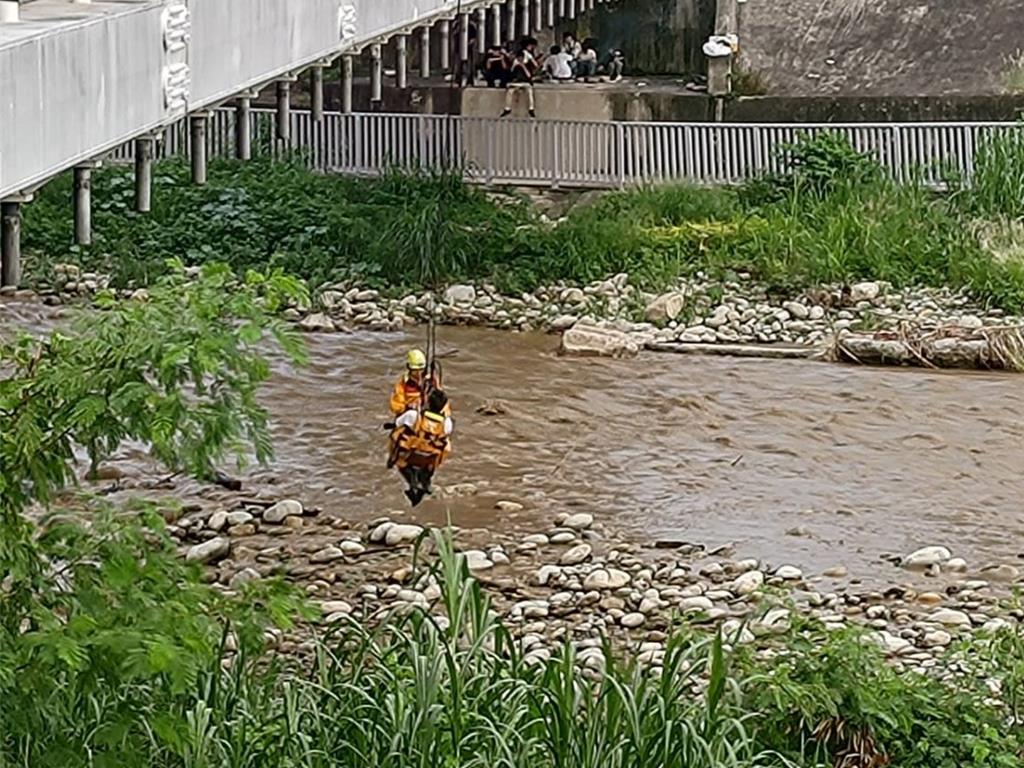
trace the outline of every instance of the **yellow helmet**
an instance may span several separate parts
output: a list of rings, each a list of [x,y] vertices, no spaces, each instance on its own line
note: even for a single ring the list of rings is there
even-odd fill
[[[412,349],[408,351],[406,359],[407,368],[410,370],[424,370],[426,367],[426,357],[423,351],[419,349]]]

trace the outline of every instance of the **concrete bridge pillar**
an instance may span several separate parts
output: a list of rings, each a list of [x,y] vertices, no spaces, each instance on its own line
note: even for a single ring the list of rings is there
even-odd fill
[[[430,76],[430,53],[431,55],[430,43],[431,39],[429,26],[424,26],[421,30],[420,65],[420,76],[426,78]]]
[[[191,170],[193,183],[199,186],[207,184],[207,125],[210,114],[209,112],[198,112],[190,115],[190,134]]]
[[[544,0],[533,0],[533,11],[532,16],[534,33],[540,32],[544,27],[544,11],[543,13]]]
[[[567,0],[558,0],[558,18],[562,19],[566,18],[567,14]]]
[[[0,0],[0,24],[11,23],[17,23],[20,19],[20,15],[19,0]]]
[[[440,67],[443,73],[451,70],[451,25],[448,19],[439,20],[438,27],[440,51]]]
[[[21,205],[31,201],[32,195],[22,195],[9,198],[0,202],[0,286],[7,287],[15,287],[20,283],[21,275]]]
[[[342,106],[341,111],[346,114],[351,114],[353,111],[353,73],[354,63],[352,55],[342,55],[341,60]]]
[[[252,93],[246,93],[236,98],[235,111],[235,153],[238,160],[248,161],[252,158],[251,143],[251,103]]]
[[[520,26],[519,32],[521,37],[525,37],[531,34],[531,0],[517,0],[521,3]]]
[[[371,85],[370,106],[371,110],[380,110],[383,98],[383,70],[382,47],[379,43],[371,44]]]
[[[577,0],[567,0],[567,9],[566,14],[567,18],[572,19],[576,19],[576,6]]]
[[[491,7],[491,42],[493,46],[499,46],[503,43],[502,34],[502,11],[500,3],[495,2]]]
[[[293,78],[283,78],[276,81],[276,137],[287,145],[290,141],[291,103],[291,85]]]
[[[147,213],[151,211],[152,189],[152,169],[155,152],[155,138],[151,136],[145,136],[136,139],[134,143],[135,191],[135,210],[140,213]]]
[[[403,90],[408,89],[408,39],[407,35],[401,34],[396,37],[395,45],[396,49],[396,85],[398,89]]]
[[[546,26],[552,28],[556,25],[556,17],[555,12],[556,8],[555,4],[555,0],[546,0]]]
[[[477,30],[476,43],[477,47],[476,54],[481,57],[486,54],[487,24],[487,10],[484,6],[477,10]]]
[[[86,246],[91,245],[92,239],[91,208],[91,183],[92,171],[101,165],[97,162],[89,162],[75,166],[73,170],[73,201],[74,241],[76,245]]]
[[[310,110],[312,120],[318,122],[323,119],[324,109],[324,65],[320,64],[314,64],[310,70]]]
[[[467,84],[471,82],[472,78],[472,68],[470,64],[471,53],[470,46],[470,22],[471,16],[469,12],[464,12],[459,19],[459,59],[460,61],[459,70],[463,84]]]
[[[517,5],[520,0],[507,0],[506,5],[506,36],[512,38],[516,36],[518,30],[517,21]]]

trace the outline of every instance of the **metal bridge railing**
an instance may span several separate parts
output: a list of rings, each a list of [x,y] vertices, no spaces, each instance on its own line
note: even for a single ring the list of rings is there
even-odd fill
[[[1015,123],[757,124],[609,122],[499,119],[440,115],[326,113],[321,121],[313,121],[308,111],[291,111],[291,139],[287,146],[274,138],[274,110],[254,109],[250,115],[254,149],[276,156],[295,151],[311,168],[325,172],[373,175],[390,166],[431,168],[458,167],[471,180],[488,183],[603,188],[674,182],[732,184],[753,178],[763,173],[783,170],[781,148],[805,135],[828,131],[844,135],[856,149],[874,155],[895,178],[905,180],[916,174],[928,185],[941,185],[950,172],[970,177],[977,149],[987,135],[1022,129]],[[234,154],[234,109],[215,110],[207,137],[209,156],[228,157]],[[189,131],[184,120],[167,128],[157,154],[163,157],[189,152]],[[113,154],[115,160],[131,160],[133,147],[128,143]]]

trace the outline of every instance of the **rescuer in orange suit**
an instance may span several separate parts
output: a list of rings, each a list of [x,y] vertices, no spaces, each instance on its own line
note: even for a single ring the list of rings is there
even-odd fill
[[[390,400],[390,410],[396,418],[411,409],[422,409],[425,404],[423,398],[427,376],[426,371],[427,363],[425,354],[420,349],[412,349],[407,353],[406,362],[406,370],[394,385]],[[441,388],[440,376],[434,375],[430,383],[431,387]],[[447,405],[445,415],[450,415],[450,405]]]
[[[424,496],[430,494],[433,475],[451,451],[450,437],[453,430],[453,420],[446,413],[449,409],[448,398],[442,390],[433,387],[427,395],[427,401],[423,408],[411,408],[397,418],[391,438],[388,466],[397,466],[408,487],[405,493],[413,506],[418,505]]]

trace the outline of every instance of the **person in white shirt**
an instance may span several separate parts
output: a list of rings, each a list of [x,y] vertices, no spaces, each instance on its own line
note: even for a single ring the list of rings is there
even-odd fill
[[[572,68],[572,56],[567,53],[563,52],[560,46],[556,45],[551,47],[549,56],[545,59],[544,66],[544,72],[550,80],[557,81],[570,81],[574,79]]]
[[[592,44],[588,41],[577,58],[577,76],[585,82],[590,83],[590,78],[596,76],[598,58],[597,53]]]

